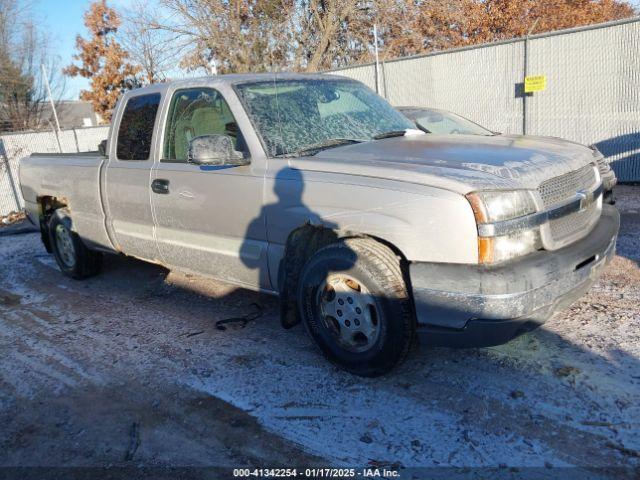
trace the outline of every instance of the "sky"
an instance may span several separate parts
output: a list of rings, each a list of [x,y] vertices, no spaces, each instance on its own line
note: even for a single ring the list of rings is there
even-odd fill
[[[49,34],[52,42],[51,50],[58,58],[59,67],[63,68],[71,63],[75,47],[75,38],[78,33],[86,37],[86,30],[83,23],[83,14],[89,4],[89,0],[39,0],[35,2],[33,10],[36,15],[41,16],[43,29]],[[77,99],[80,91],[89,87],[88,79],[65,77],[65,91],[63,97],[67,99]]]

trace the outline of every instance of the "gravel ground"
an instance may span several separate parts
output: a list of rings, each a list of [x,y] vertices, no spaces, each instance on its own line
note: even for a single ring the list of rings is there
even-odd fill
[[[618,255],[588,294],[539,329],[500,347],[462,350],[417,348],[403,366],[379,380],[357,378],[335,368],[323,360],[300,326],[288,331],[280,329],[275,299],[216,282],[167,271],[159,267],[120,257],[109,257],[102,275],[80,283],[62,276],[34,233],[0,237],[0,466],[195,466],[390,465],[405,467],[540,467],[554,476],[564,467],[603,468],[597,475],[619,476],[633,472],[611,471],[611,467],[640,467],[640,187],[620,187],[617,192],[623,223],[618,242]],[[217,330],[217,320],[239,316],[257,317],[244,325],[239,321]]]

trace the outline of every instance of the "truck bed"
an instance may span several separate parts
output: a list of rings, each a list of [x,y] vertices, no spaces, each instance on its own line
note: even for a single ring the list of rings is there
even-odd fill
[[[99,245],[110,245],[105,228],[105,218],[101,195],[101,171],[106,158],[97,152],[83,152],[66,154],[38,153],[22,159],[20,163],[19,176],[27,214],[32,221],[37,224],[39,215],[39,204],[43,198],[53,198],[67,205],[73,216],[73,231],[82,232],[84,240]]]

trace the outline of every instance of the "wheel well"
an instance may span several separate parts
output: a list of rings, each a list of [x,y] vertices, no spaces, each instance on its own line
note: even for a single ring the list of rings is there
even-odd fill
[[[66,199],[49,196],[38,197],[37,201],[39,206],[39,223],[41,235],[41,239],[48,253],[52,253],[53,252],[47,228],[51,216],[55,210],[66,207],[67,205]]]
[[[297,291],[300,274],[304,265],[311,256],[320,249],[340,239],[353,238],[370,238],[388,247],[401,259],[403,274],[408,283],[409,278],[406,258],[396,246],[385,240],[369,235],[347,232],[341,232],[322,226],[315,226],[308,223],[293,230],[289,235],[286,242],[283,257],[280,263],[278,273],[278,288],[280,295],[280,316],[283,327],[289,328],[301,322],[297,301]]]
[[[392,243],[384,239],[374,236],[368,235],[364,235],[384,245],[388,248],[393,252],[400,258],[400,266],[404,280],[406,284],[409,295],[413,297],[412,292],[411,281],[409,273],[409,261],[402,251],[398,247]]]

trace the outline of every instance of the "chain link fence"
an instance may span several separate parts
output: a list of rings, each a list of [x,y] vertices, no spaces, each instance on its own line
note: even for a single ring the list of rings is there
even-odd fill
[[[378,91],[395,106],[425,106],[450,110],[469,118],[494,131],[517,134],[556,136],[588,145],[594,144],[604,153],[621,182],[640,182],[640,18],[636,18],[532,36],[527,39],[519,39],[386,61],[380,65],[378,76]],[[376,81],[375,65],[368,64],[327,72],[352,77],[375,89]],[[547,76],[546,90],[525,95],[523,83],[526,74]]]
[[[52,131],[30,132],[0,133],[0,218],[23,209],[24,203],[20,190],[18,173],[20,159],[34,153],[68,153],[97,151],[99,142],[106,139],[108,134],[108,126],[91,127],[63,130],[57,135]]]

